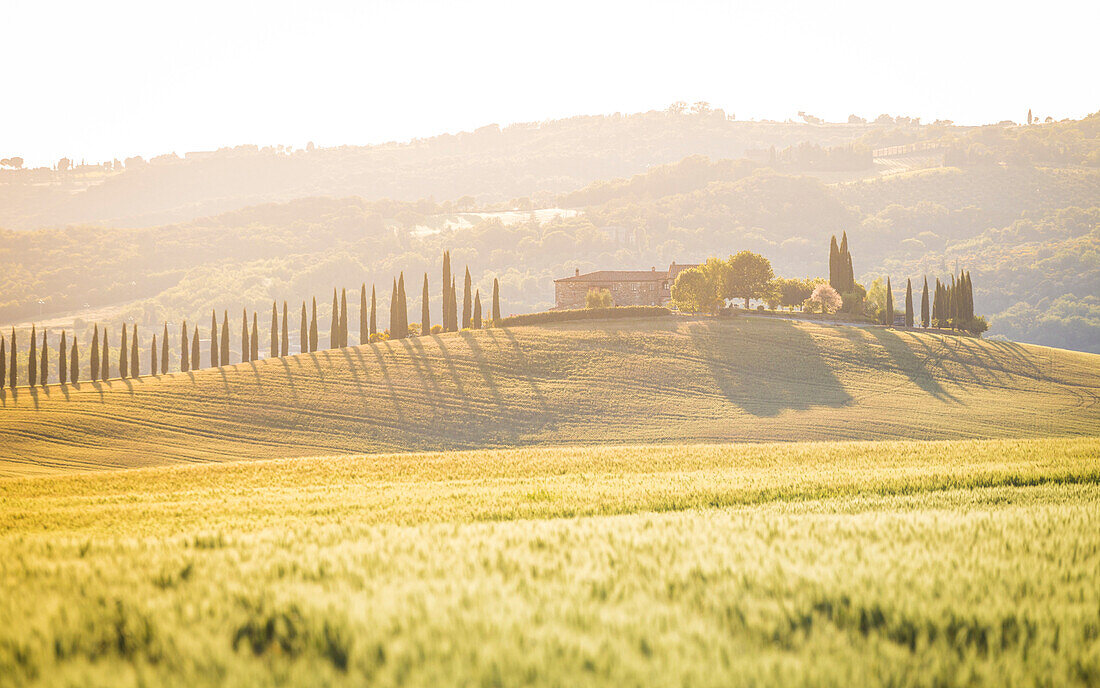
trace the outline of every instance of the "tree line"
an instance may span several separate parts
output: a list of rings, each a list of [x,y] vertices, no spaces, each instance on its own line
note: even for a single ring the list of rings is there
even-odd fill
[[[499,280],[494,279],[490,318],[484,318],[480,290],[473,289],[469,266],[465,267],[461,312],[458,306],[457,276],[452,273],[450,251],[443,254],[443,301],[440,325],[431,326],[429,277],[424,273],[422,289],[420,322],[409,322],[404,272],[392,281],[389,328],[378,331],[376,287],[372,284],[369,305],[366,296],[366,283],[361,284],[359,311],[359,344],[469,329],[481,329],[501,322]],[[104,381],[112,377],[112,361],[117,361],[117,377],[123,379],[143,376],[137,324],[131,327],[123,323],[117,357],[112,354],[108,327],[94,324],[88,357],[91,381]],[[32,387],[49,385],[51,370],[48,333],[44,328],[39,338],[36,325],[32,325],[27,352],[27,385]],[[220,324],[215,310],[211,314],[207,359],[211,368],[232,364],[231,333],[228,311],[224,309]],[[272,303],[269,331],[268,358],[290,356],[291,322],[288,302],[283,300],[281,312],[276,301]],[[329,350],[350,346],[347,290],[334,288],[329,331]],[[81,366],[80,349],[75,337],[69,343],[67,333],[62,330],[58,346],[57,381],[61,384],[79,384]],[[319,328],[316,297],[302,302],[298,327],[298,354],[319,351]],[[178,351],[179,371],[188,372],[202,369],[199,326],[189,327],[186,320],[181,323]],[[0,335],[0,388],[18,386],[19,338],[14,326],[9,339]],[[240,329],[240,362],[247,363],[261,359],[258,313],[243,308]],[[172,356],[168,325],[165,321],[160,340],[154,332],[148,351],[148,372],[154,376],[168,372]]]

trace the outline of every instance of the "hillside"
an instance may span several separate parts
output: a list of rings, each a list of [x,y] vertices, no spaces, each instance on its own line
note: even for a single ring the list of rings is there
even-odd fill
[[[1100,429],[1100,358],[1093,355],[971,339],[743,317],[729,320],[643,320],[487,330],[389,342],[153,378],[3,392],[0,414],[0,472],[11,475],[69,470],[346,453],[544,445],[806,440],[988,438],[1096,434]]]

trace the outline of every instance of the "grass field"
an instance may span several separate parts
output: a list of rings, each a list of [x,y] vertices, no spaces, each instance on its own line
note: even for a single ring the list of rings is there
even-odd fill
[[[790,686],[1097,685],[1100,668],[1100,438],[930,442],[809,443],[526,449],[318,458],[167,467],[0,481],[0,685],[457,685]]]
[[[403,340],[154,378],[3,391],[0,397],[0,475],[26,475],[85,469],[371,452],[644,443],[981,438],[1095,435],[1100,431],[1100,356],[951,336],[749,318],[684,320],[669,318],[508,328]]]

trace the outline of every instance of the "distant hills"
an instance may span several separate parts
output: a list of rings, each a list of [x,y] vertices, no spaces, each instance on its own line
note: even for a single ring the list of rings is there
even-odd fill
[[[346,453],[516,446],[749,441],[998,438],[1096,434],[1100,428],[1100,365],[1095,355],[951,336],[817,325],[743,316],[738,318],[630,320],[494,329],[380,343],[166,376],[0,392],[0,474],[23,475],[72,470]]]

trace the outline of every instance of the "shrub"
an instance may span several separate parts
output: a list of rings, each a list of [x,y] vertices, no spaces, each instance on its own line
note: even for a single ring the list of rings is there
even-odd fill
[[[613,306],[613,300],[610,291],[606,289],[602,289],[598,290],[593,288],[588,291],[585,298],[585,309],[609,308]]]
[[[437,324],[430,327],[430,334],[437,334],[442,333],[443,329],[442,325]]]
[[[826,283],[822,283],[815,288],[813,293],[806,302],[806,306],[811,312],[818,308],[821,313],[834,313],[840,309],[843,303],[841,297],[832,286]]]
[[[505,326],[513,326],[582,320],[613,319],[639,317],[653,317],[668,316],[672,314],[669,309],[659,306],[625,306],[620,307],[548,311],[510,316],[502,319],[500,325]]]

